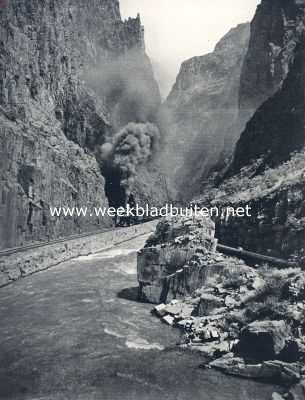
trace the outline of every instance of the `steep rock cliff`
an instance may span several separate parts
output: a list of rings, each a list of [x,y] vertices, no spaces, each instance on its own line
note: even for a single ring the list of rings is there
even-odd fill
[[[251,23],[251,33],[248,51],[242,69],[240,88],[240,109],[250,117],[260,106],[266,100],[274,94],[280,87],[288,72],[291,59],[295,48],[294,35],[290,30],[295,23],[295,8],[293,0],[281,0],[277,1],[267,0],[263,0],[257,8],[254,18]]]
[[[214,167],[223,151],[230,154],[230,150],[238,138],[239,113],[238,109],[239,99],[239,88],[242,65],[247,50],[250,31],[250,24],[241,24],[229,32],[216,46],[214,52],[200,57],[195,57],[183,63],[175,84],[164,106],[163,111],[168,117],[169,132],[167,138],[166,162],[168,166],[168,173],[176,182],[177,187],[189,195],[198,192],[198,183],[207,176],[212,167]]]
[[[260,6],[252,26],[252,36],[249,50],[243,72],[241,88],[241,107],[258,106],[264,98],[271,95],[258,109],[248,123],[237,144],[233,161],[229,171],[229,175],[239,172],[242,167],[250,164],[259,157],[264,160],[260,165],[260,170],[267,166],[275,166],[288,159],[293,151],[300,150],[305,143],[304,124],[305,98],[304,100],[305,82],[304,76],[305,68],[304,48],[305,44],[305,1],[278,1],[264,0]]]
[[[0,218],[0,248],[14,246],[35,240],[52,238],[92,230],[111,225],[110,219],[84,218],[50,218],[49,206],[104,206],[108,204],[104,191],[105,181],[95,157],[98,148],[122,125],[128,122],[152,118],[160,101],[158,87],[153,77],[151,65],[145,53],[143,31],[139,17],[122,22],[118,0],[93,0],[89,2],[82,0],[48,0],[40,1],[12,0],[1,5],[0,12],[0,84],[1,144],[0,184],[1,195]],[[136,65],[138,73],[131,75],[130,70]],[[147,93],[151,94],[147,103],[143,100]]]
[[[255,112],[243,131],[237,144],[233,160],[228,169],[219,180],[217,188],[205,187],[205,195],[201,197],[201,203],[240,206],[251,205],[253,217],[217,219],[217,236],[223,243],[235,246],[241,246],[247,249],[284,257],[296,257],[303,261],[305,253],[304,237],[305,233],[304,206],[305,195],[304,190],[304,149],[305,139],[304,126],[305,104],[304,67],[305,1],[281,1],[263,0],[252,23],[250,44],[242,74],[241,93],[241,105],[244,111],[259,105],[266,96],[270,96]]]

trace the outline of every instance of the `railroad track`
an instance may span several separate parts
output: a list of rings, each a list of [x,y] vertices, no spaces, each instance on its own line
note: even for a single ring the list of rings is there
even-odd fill
[[[127,229],[133,226],[136,227],[152,221],[157,218],[151,218],[153,219],[148,219],[142,222],[129,225],[125,227],[115,227],[102,230],[99,230],[87,233],[77,234],[61,238],[48,241],[43,241],[22,246],[11,248],[0,250],[0,258],[2,257],[20,253],[39,248],[53,245],[68,242],[77,239],[93,236],[104,233],[109,232],[113,232],[117,230],[122,230]]]
[[[95,231],[88,233],[79,234],[52,240],[51,241],[47,241],[35,243],[23,246],[16,247],[2,250],[0,250],[0,257],[8,256],[11,255],[28,251],[28,250],[32,250],[44,247],[53,245],[68,242],[77,239],[93,236],[107,232],[111,232],[116,230],[119,229],[125,229],[123,228],[111,228],[107,229]]]
[[[223,245],[224,244],[218,244],[217,249],[221,253],[237,257],[243,259],[250,259],[255,260],[258,262],[265,262],[272,265],[276,265],[280,267],[293,267],[291,268],[299,267],[298,263],[274,257],[272,257],[253,252],[247,251],[241,248],[235,248]],[[16,247],[8,249],[0,250],[0,258],[3,257],[36,249],[57,244],[68,242],[77,239],[89,237],[108,232],[112,232],[119,229],[124,229],[124,226],[119,228],[112,228],[74,235],[49,241],[35,243],[23,246]],[[138,225],[132,225],[136,227]]]

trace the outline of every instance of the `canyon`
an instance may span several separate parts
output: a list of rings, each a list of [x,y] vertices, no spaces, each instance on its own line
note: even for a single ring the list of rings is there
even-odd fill
[[[144,30],[139,16],[122,21],[118,1],[103,0],[88,6],[83,1],[67,2],[59,11],[56,1],[50,1],[43,5],[22,3],[18,7],[12,2],[1,8],[1,56],[0,71],[1,143],[1,247],[6,248],[40,240],[47,240],[113,226],[112,220],[86,217],[80,219],[52,218],[49,214],[49,206],[68,205],[72,207],[83,206],[124,205],[131,194],[136,202],[158,206],[174,199],[184,201],[199,198],[201,203],[209,203],[214,195],[223,203],[242,168],[249,168],[249,174],[242,172],[242,179],[246,188],[254,175],[260,176],[268,168],[276,168],[287,161],[293,151],[301,151],[305,140],[302,132],[303,98],[303,2],[284,2],[262,1],[252,22],[239,25],[228,32],[219,42],[212,53],[183,62],[176,82],[163,105],[150,61],[145,51]],[[277,253],[290,256],[295,243],[301,241],[302,229],[293,235],[292,244],[283,243],[292,218],[303,218],[302,206],[276,228],[268,229],[275,217],[271,210],[281,208],[281,216],[288,209],[284,199],[303,197],[300,188],[279,191],[276,181],[273,207],[268,199],[258,205],[256,197],[246,199],[253,203],[253,209],[266,209],[264,220],[258,215],[247,221],[216,223],[217,237],[228,244],[251,247],[255,250],[275,253],[280,244],[286,249]],[[149,144],[139,153],[135,152],[145,137]],[[128,157],[120,150],[129,145]],[[271,241],[275,229],[279,240]]]
[[[216,165],[224,162],[227,157],[231,155],[234,145],[238,138],[238,133],[244,122],[239,113],[239,88],[243,62],[247,51],[250,33],[250,25],[246,23],[231,29],[217,44],[213,53],[202,56],[198,56],[186,61],[182,64],[175,83],[168,97],[162,106],[161,111],[166,117],[167,130],[166,139],[166,147],[163,158],[168,177],[178,192],[178,196],[187,193],[189,199],[195,194],[199,193],[202,188],[201,181],[206,179]]]
[[[168,340],[165,332],[161,344],[154,339],[161,329],[148,315],[148,302],[156,305],[152,311],[164,322],[186,332],[190,322],[194,325],[194,336],[186,334],[186,343],[179,343],[180,349],[190,348],[206,361],[204,365],[232,375],[267,380],[285,385],[294,393],[302,392],[304,386],[305,320],[305,149],[304,119],[305,111],[305,0],[262,0],[251,23],[241,24],[229,31],[218,43],[211,54],[197,56],[184,62],[169,97],[162,103],[151,63],[145,49],[144,30],[139,16],[122,21],[119,0],[43,0],[6,2],[0,9],[0,249],[11,249],[12,253],[0,262],[0,287],[13,283],[24,289],[25,300],[30,294],[28,288],[37,290],[34,295],[41,299],[39,281],[49,299],[57,293],[66,298],[66,278],[77,286],[69,287],[69,310],[80,300],[75,288],[85,288],[88,276],[94,283],[94,308],[91,315],[93,327],[101,308],[109,322],[101,334],[97,325],[98,342],[91,336],[93,345],[89,364],[95,372],[96,343],[111,347],[115,336],[116,356],[134,361],[134,350],[160,350]],[[251,207],[251,218],[167,218],[158,223],[154,233],[144,242],[144,237],[155,224],[118,230],[111,218],[50,216],[49,208],[53,206],[86,207],[120,206],[130,202],[160,206],[170,201],[210,206]],[[255,264],[218,252],[218,243],[285,259],[294,262],[278,269],[268,264]],[[69,265],[32,280],[14,283],[20,278],[67,261]],[[141,390],[152,377],[142,377],[142,362],[150,361],[154,353],[141,353],[143,359],[136,368]],[[12,248],[42,241],[51,241],[50,246],[34,247],[27,253],[16,256]],[[132,336],[133,325],[142,331],[138,316],[148,325],[147,339]],[[11,330],[21,316],[6,311],[5,317]],[[120,245],[119,254],[110,245],[132,238],[142,234],[132,244]],[[135,257],[139,246],[144,246],[137,254],[137,277],[139,287],[126,288],[126,284],[135,284]],[[4,291],[5,302],[16,295],[12,285]],[[114,372],[108,384],[112,391],[118,361],[110,361]],[[50,304],[38,301],[35,305],[37,316]],[[128,340],[115,331],[123,326]],[[168,359],[176,363],[178,355],[175,351]],[[72,327],[76,319],[73,312],[68,318]],[[75,238],[71,235],[91,233],[95,235]],[[83,328],[84,321],[77,316],[77,327]],[[21,328],[33,329],[21,318]],[[75,372],[73,361],[69,367],[73,381]],[[128,364],[128,379],[134,382],[133,374]],[[86,294],[84,299],[85,309],[91,306]],[[68,342],[66,357],[72,358]],[[54,239],[69,237],[61,242],[55,243]],[[109,354],[102,354],[101,365]],[[176,341],[177,335],[172,332],[170,338]],[[127,313],[131,322],[122,320]],[[87,343],[87,330],[82,341]],[[15,335],[16,343],[24,343]],[[189,380],[192,387],[193,369]],[[101,272],[105,264],[110,269]],[[91,324],[86,324],[92,336]],[[66,326],[62,338],[67,338]]]
[[[259,262],[245,263],[239,259],[218,252],[201,237],[211,225],[211,220],[205,221],[199,229],[196,218],[162,221],[138,256],[138,276],[141,299],[158,305],[152,310],[163,322],[184,331],[184,341],[179,345],[209,358],[209,366],[230,375],[280,383],[290,392],[283,395],[274,392],[273,399],[304,399],[304,315],[305,203],[304,180],[305,176],[304,85],[305,1],[284,1],[262,0],[252,23],[248,50],[242,62],[238,95],[238,116],[245,126],[235,133],[237,142],[231,156],[195,183],[192,205],[227,207],[251,207],[251,217],[214,218],[215,225],[209,234],[209,241],[218,240],[225,245],[295,261],[295,268],[283,264],[281,269]],[[197,151],[205,157],[204,147],[199,147]]]
[[[242,24],[233,29],[217,44],[213,53],[193,58],[183,63],[175,84],[163,107],[163,111],[167,110],[169,127],[167,136],[168,150],[164,155],[169,163],[168,173],[179,195],[189,200],[207,191],[206,185],[216,178],[216,184],[229,177],[238,174],[243,167],[254,163],[259,159],[264,159],[259,164],[257,174],[261,173],[265,166],[274,167],[288,160],[292,152],[301,151],[304,145],[303,123],[304,107],[303,57],[304,35],[304,3],[300,1],[280,1],[264,0],[258,7],[251,24]],[[170,149],[176,150],[171,153]]]
[[[0,112],[1,126],[1,162],[0,247],[5,248],[113,227],[111,218],[76,218],[52,218],[49,213],[49,206],[89,207],[125,205],[131,195],[138,204],[162,205],[172,199],[185,201],[193,199],[201,205],[252,206],[252,218],[215,220],[216,237],[221,243],[279,257],[304,259],[304,188],[305,166],[303,122],[304,116],[304,2],[262,0],[252,22],[241,24],[229,31],[219,42],[212,53],[185,61],[169,96],[163,105],[149,58],[145,51],[144,31],[139,14],[135,19],[122,20],[118,1],[95,1],[89,6],[81,0],[66,3],[60,8],[55,0],[48,0],[45,4],[20,2],[17,6],[13,1],[1,8]]]

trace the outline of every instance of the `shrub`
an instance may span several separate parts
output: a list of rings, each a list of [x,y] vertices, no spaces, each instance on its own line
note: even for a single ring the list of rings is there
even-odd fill
[[[241,273],[237,271],[234,271],[226,280],[223,284],[223,287],[226,289],[237,289],[246,284],[247,283],[247,279]]]

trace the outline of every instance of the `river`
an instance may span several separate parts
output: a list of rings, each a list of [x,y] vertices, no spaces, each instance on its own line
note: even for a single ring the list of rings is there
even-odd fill
[[[179,340],[178,331],[165,325],[150,314],[151,305],[136,302],[136,252],[144,243],[146,237],[141,237],[99,254],[79,258],[43,272],[30,276],[0,290],[0,399],[29,400],[234,400],[270,400],[275,387],[270,385],[225,376],[213,370],[203,370],[198,367],[201,360],[196,355],[176,350],[175,343]]]

